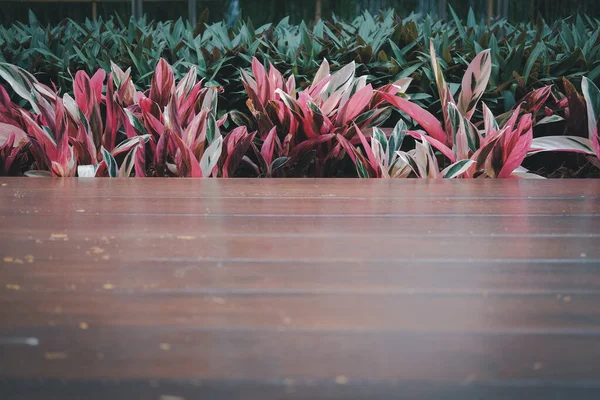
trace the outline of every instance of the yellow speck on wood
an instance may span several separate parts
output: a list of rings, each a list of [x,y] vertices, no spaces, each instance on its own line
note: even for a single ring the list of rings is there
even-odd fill
[[[6,263],[12,263],[14,261],[13,257],[7,257],[9,256],[5,257],[4,257],[3,261]]]
[[[61,352],[47,352],[44,354],[44,358],[47,360],[59,360],[66,359],[67,357],[65,353]]]
[[[75,211],[78,213],[83,213],[87,210],[83,209],[79,209]]]
[[[79,327],[79,328],[83,330],[87,330],[89,327],[88,323],[84,322],[80,322]]]
[[[68,241],[68,236],[67,234],[59,233],[53,233],[50,235],[50,239],[53,240],[59,240]]]
[[[569,296],[565,296],[562,298],[563,302],[568,303],[572,302],[571,301],[571,297]]]
[[[9,185],[6,183],[4,183],[0,186],[5,187]]]
[[[32,255],[29,254],[24,257],[27,262],[29,263],[33,263],[35,261],[35,257]]]
[[[104,260],[109,260],[110,258],[110,256],[108,255],[103,255],[101,258]]]
[[[335,383],[339,385],[344,385],[348,383],[348,378],[344,376],[340,375],[335,378]]]
[[[20,285],[16,284],[6,284],[6,289],[10,290],[19,291],[21,289]]]
[[[14,260],[14,263],[17,264],[24,264],[23,260],[22,260],[18,258]]]
[[[171,349],[171,345],[168,343],[160,343],[159,348],[164,351],[169,351]]]
[[[102,285],[103,289],[107,290],[111,290],[115,288],[113,284],[107,283],[106,283]]]
[[[182,240],[192,240],[196,238],[193,236],[177,236],[177,239]]]
[[[104,249],[97,246],[95,246],[90,249],[93,254],[99,254],[104,252]]]

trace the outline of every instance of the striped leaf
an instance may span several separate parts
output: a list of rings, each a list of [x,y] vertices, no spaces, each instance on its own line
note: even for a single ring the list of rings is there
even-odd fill
[[[117,163],[115,159],[110,152],[103,147],[101,149],[102,156],[105,163],[106,163],[108,175],[110,177],[117,177],[118,175],[118,167]]]
[[[586,104],[588,120],[588,133],[597,157],[600,158],[600,134],[599,130],[600,116],[600,91],[596,85],[592,81],[585,77],[582,79],[582,89]]]
[[[564,152],[576,152],[591,155],[595,154],[592,141],[588,139],[574,136],[550,136],[546,137],[542,137],[533,139],[527,155],[537,154],[536,153],[549,151]]]
[[[475,164],[475,161],[466,159],[467,160],[461,160],[449,166],[442,171],[441,174],[443,178],[454,178],[458,177],[466,172],[471,166]]]

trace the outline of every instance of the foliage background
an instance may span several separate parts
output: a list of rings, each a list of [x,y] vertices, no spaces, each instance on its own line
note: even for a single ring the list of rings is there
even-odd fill
[[[315,0],[199,0],[198,5],[199,12],[207,8],[210,13],[210,22],[227,20],[231,14],[232,2],[237,1],[242,19],[250,18],[257,25],[279,20],[286,16],[290,16],[290,22],[296,23],[313,20],[315,15]],[[0,9],[0,23],[9,24],[18,21],[26,22],[30,8],[36,14],[42,23],[56,23],[67,17],[81,22],[91,15],[91,3],[75,2],[56,4],[29,2],[23,2],[19,0],[3,0]],[[548,22],[583,12],[591,17],[600,17],[600,8],[593,6],[598,0],[508,0],[508,20],[521,22],[534,20],[539,12]],[[347,19],[353,18],[365,9],[375,14],[379,9],[394,7],[398,13],[407,15],[413,12],[423,12],[436,15],[438,0],[322,0],[322,17],[330,17],[334,12],[337,16]],[[149,19],[162,20],[171,20],[188,15],[186,0],[144,2],[144,11]],[[455,0],[448,2],[460,16],[466,16],[470,7],[475,10],[479,18],[484,19],[487,12],[487,0]],[[121,2],[101,2],[97,4],[98,15],[106,18],[117,13],[127,19],[131,14],[130,3],[125,0]]]

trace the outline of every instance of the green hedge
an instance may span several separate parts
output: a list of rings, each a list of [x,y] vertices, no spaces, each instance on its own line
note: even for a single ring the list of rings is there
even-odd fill
[[[311,27],[304,23],[291,24],[287,18],[275,23],[255,27],[251,21],[240,23],[232,30],[223,23],[206,24],[206,14],[194,28],[182,20],[174,22],[124,21],[118,18],[80,24],[68,19],[57,25],[41,25],[32,14],[28,24],[18,23],[7,28],[0,28],[0,60],[19,66],[33,73],[43,83],[53,83],[67,93],[72,87],[72,74],[80,69],[91,73],[99,67],[109,71],[111,61],[122,67],[131,67],[135,84],[142,89],[149,86],[151,72],[161,57],[171,63],[178,78],[193,65],[198,66],[198,76],[215,85],[223,86],[228,96],[221,99],[221,110],[244,108],[239,68],[247,69],[253,56],[264,62],[271,63],[284,73],[293,73],[299,82],[310,82],[324,57],[335,67],[356,61],[358,73],[365,75],[377,87],[404,77],[415,78],[409,91],[418,95],[413,99],[435,110],[437,97],[427,56],[430,39],[434,41],[436,50],[442,57],[443,67],[452,88],[456,90],[468,62],[482,49],[491,48],[494,67],[488,91],[483,97],[495,114],[510,110],[529,90],[556,83],[555,90],[562,88],[562,77],[566,77],[577,85],[583,74],[598,84],[600,75],[600,21],[584,16],[578,16],[549,25],[540,19],[536,24],[513,24],[501,19],[489,27],[478,23],[473,12],[466,21],[460,21],[456,15],[447,22],[411,15],[404,18],[390,10],[374,16],[367,12],[351,21],[339,19],[322,20]]]

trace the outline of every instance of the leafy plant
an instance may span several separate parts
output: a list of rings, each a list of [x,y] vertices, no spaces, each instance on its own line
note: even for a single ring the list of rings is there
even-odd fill
[[[0,63],[0,74],[11,86],[13,90],[30,103],[32,111],[26,110],[9,99],[3,88],[0,94],[0,137],[3,141],[0,156],[4,173],[15,173],[20,166],[14,160],[24,160],[23,152],[27,146],[35,163],[26,167],[26,174],[40,176],[108,176],[112,177],[143,176],[179,176],[206,177],[217,174],[217,163],[221,155],[223,139],[219,130],[225,119],[215,120],[218,89],[205,87],[197,80],[194,68],[177,84],[171,67],[161,58],[154,72],[150,89],[145,92],[136,92],[130,77],[130,70],[123,71],[113,64],[109,76],[101,69],[91,77],[79,70],[74,79],[74,98],[67,94],[60,96],[58,92],[40,83],[31,75],[12,65]]]

